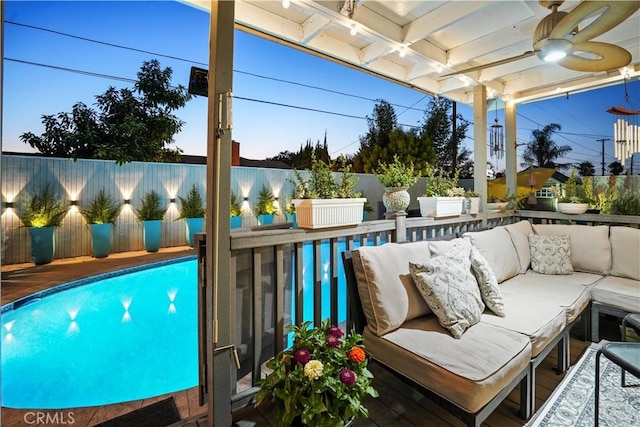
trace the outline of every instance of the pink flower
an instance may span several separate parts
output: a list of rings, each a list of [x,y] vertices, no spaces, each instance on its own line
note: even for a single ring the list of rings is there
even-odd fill
[[[340,381],[347,386],[352,386],[356,381],[356,376],[354,372],[349,369],[342,369],[340,373]]]
[[[343,333],[341,330],[341,329],[334,325],[333,325],[329,327],[327,331],[327,334],[335,337],[339,339],[340,338],[342,338],[343,334]]]
[[[325,342],[327,346],[331,348],[334,348],[338,347],[340,343],[338,338],[333,335],[327,335]]]
[[[310,361],[311,360],[311,356],[310,352],[306,349],[302,348],[295,351],[293,357],[295,362],[304,365]]]

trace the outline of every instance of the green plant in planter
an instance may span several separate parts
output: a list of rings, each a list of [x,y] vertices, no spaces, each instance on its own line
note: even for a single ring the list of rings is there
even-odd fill
[[[475,198],[480,197],[478,193],[472,190],[468,190],[464,191],[464,197],[467,198]]]
[[[630,174],[625,179],[623,188],[618,197],[612,202],[612,213],[615,215],[633,215],[637,216],[640,215],[640,197],[633,187]]]
[[[317,159],[314,151],[312,154],[312,166],[309,171],[309,178],[304,178],[299,170],[293,170],[294,178],[287,180],[293,184],[294,190],[294,198],[299,199],[321,199],[344,198],[356,198],[360,197],[360,193],[356,192],[355,189],[359,179],[355,174],[351,172],[351,165],[346,165],[346,160],[342,155],[338,160],[338,169],[341,173],[339,181],[334,177],[331,166],[323,161]]]
[[[552,193],[558,198],[558,202],[563,203],[588,203],[591,201],[585,197],[583,186],[577,184],[576,175],[575,170],[572,170],[568,179],[565,184],[565,188],[564,195],[559,192],[555,187],[552,189]]]
[[[432,167],[428,167],[426,172],[427,182],[425,192],[425,197],[462,197],[464,194],[464,190],[458,187],[459,170],[456,171],[453,177],[445,176],[442,170],[439,170],[437,175]]]
[[[48,183],[39,194],[35,194],[26,204],[25,208],[19,210],[18,215],[24,226],[37,228],[52,227],[60,226],[70,207],[65,206],[64,202],[58,200],[56,195],[51,189]]]
[[[241,216],[242,214],[242,203],[241,199],[239,195],[233,191],[231,192],[230,201],[230,216],[233,217]]]
[[[116,201],[102,189],[101,189],[91,201],[86,209],[81,212],[89,224],[115,224],[117,218],[121,211],[122,205]]]
[[[176,220],[184,218],[200,218],[204,217],[206,212],[204,207],[202,198],[197,186],[193,184],[189,193],[188,194],[186,199],[178,195],[181,205],[179,212],[179,215]]]
[[[141,201],[141,208],[135,211],[137,221],[162,220],[166,214],[167,206],[161,207],[161,198],[159,194],[152,190],[144,195]]]
[[[254,211],[255,215],[273,215],[277,214],[277,209],[274,203],[276,198],[270,188],[265,185],[263,185],[259,193],[257,202],[254,207]]]
[[[393,162],[388,164],[380,162],[378,170],[374,173],[376,177],[383,186],[389,188],[410,187],[416,183],[419,177],[416,170],[415,170],[413,162],[409,162],[409,164],[401,163],[397,155],[394,155]]]

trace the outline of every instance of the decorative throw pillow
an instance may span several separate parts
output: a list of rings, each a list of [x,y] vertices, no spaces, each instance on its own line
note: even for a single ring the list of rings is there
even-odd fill
[[[563,275],[572,274],[574,270],[571,260],[571,254],[570,239],[568,235],[555,236],[551,235],[541,235],[529,234],[529,238],[531,254],[531,267],[534,272],[545,274]]]
[[[461,245],[455,245],[452,249],[440,256],[435,257],[422,264],[410,263],[410,271],[418,289],[429,306],[439,319],[439,323],[445,328],[456,338],[460,338],[467,328],[479,322],[484,307],[477,284],[471,272],[471,265],[468,254]]]
[[[504,317],[506,314],[504,309],[504,305],[500,289],[495,275],[491,269],[488,262],[480,253],[477,249],[472,247],[470,257],[472,271],[475,276],[480,292],[483,301],[490,310],[499,316]]]

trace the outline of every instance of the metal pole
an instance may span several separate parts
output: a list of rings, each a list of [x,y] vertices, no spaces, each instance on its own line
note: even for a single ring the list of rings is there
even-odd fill
[[[598,139],[597,141],[601,142],[602,146],[601,158],[602,176],[605,176],[605,150],[604,143],[609,140],[611,140],[608,138]]]

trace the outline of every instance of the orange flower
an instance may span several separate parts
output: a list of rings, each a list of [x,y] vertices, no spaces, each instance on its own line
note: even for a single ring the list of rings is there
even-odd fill
[[[350,360],[356,363],[361,363],[365,361],[366,357],[365,353],[362,348],[358,347],[354,347],[349,351],[349,355],[348,355]]]

